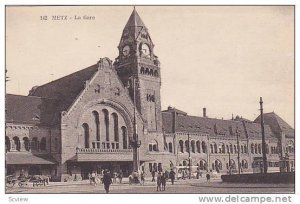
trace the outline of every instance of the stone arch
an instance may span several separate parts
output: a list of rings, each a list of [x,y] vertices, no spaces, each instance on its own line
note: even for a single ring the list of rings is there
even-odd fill
[[[94,117],[95,124],[96,130],[96,140],[99,141],[100,141],[100,119],[99,114],[98,112],[94,110],[92,113]]]
[[[179,140],[179,142],[180,152],[183,153],[184,151],[184,144],[182,143],[185,143],[181,140]]]
[[[31,149],[34,150],[38,150],[39,149],[38,144],[38,139],[39,138],[36,137],[32,138],[31,143]]]
[[[203,140],[201,144],[202,150],[203,153],[207,153],[207,146],[205,142]]]
[[[197,153],[201,153],[201,147],[199,139],[196,143],[196,145]]]
[[[117,142],[119,142],[119,131],[118,133],[119,129],[118,125],[119,121],[118,123],[118,117],[117,113],[113,112],[115,113],[112,113],[113,126],[114,134],[113,133],[114,137],[114,141]]]
[[[40,150],[45,151],[46,149],[46,144],[47,146],[46,142],[46,138],[44,137],[43,137],[40,142]]]

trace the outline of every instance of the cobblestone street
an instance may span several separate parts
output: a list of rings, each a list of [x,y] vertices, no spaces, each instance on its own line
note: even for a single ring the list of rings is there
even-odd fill
[[[149,181],[151,180],[146,181],[144,185],[129,185],[126,181],[122,184],[112,184],[110,189],[110,193],[144,193],[148,194],[157,193],[181,193],[204,194],[212,193],[213,194],[217,193],[220,194],[228,193],[232,194],[237,193],[267,193],[265,194],[274,193],[294,193],[294,185],[290,184],[243,184],[223,183],[218,179],[214,179],[208,183],[202,178],[198,180],[182,180],[176,181],[174,185],[168,182],[165,191],[156,191],[156,183]],[[32,187],[31,185],[22,188],[18,187],[14,187],[6,190],[6,193],[30,193],[28,194],[37,193],[47,194],[50,193],[64,193],[62,194],[74,193],[78,194],[82,193],[101,194],[105,193],[104,188],[102,184],[95,185],[90,185],[88,181],[82,181],[78,182],[73,182],[67,183],[63,182],[51,183],[47,186]]]

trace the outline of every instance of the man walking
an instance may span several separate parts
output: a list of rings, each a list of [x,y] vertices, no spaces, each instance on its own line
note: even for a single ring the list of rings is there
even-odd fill
[[[152,182],[155,182],[155,171],[154,169],[151,173],[152,175]]]
[[[109,193],[109,188],[112,182],[111,176],[109,171],[107,169],[105,172],[104,170],[103,180],[104,186],[104,190],[105,188],[106,193]]]
[[[174,185],[175,175],[175,173],[173,169],[172,169],[169,174],[171,181],[172,185]]]

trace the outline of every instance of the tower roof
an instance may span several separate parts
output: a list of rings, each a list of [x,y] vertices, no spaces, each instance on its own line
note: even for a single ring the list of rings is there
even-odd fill
[[[135,10],[133,10],[131,15],[125,27],[125,29],[129,27],[146,27],[142,20],[137,12],[135,8],[133,9]]]

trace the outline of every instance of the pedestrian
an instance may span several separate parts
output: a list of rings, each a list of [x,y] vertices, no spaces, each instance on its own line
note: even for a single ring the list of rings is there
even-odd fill
[[[91,178],[92,182],[96,187],[96,172],[94,171],[92,171]]]
[[[113,172],[113,183],[114,183],[118,182],[116,181],[117,177],[117,172]]]
[[[109,194],[109,188],[112,182],[111,176],[109,171],[104,171],[103,180],[104,188],[107,194],[108,192]]]
[[[162,176],[160,170],[157,175],[157,191],[161,191],[161,183],[162,185],[161,176]]]
[[[206,175],[207,182],[210,182],[210,175],[208,171]]]
[[[144,185],[145,180],[144,173],[145,172],[141,171],[141,177],[140,175],[141,179],[141,185]]]
[[[155,182],[155,171],[154,169],[151,173],[152,175],[152,182]]]
[[[118,176],[120,185],[122,182],[123,174],[122,170],[120,170]]]
[[[171,181],[172,185],[174,185],[175,175],[175,173],[173,169],[172,169],[169,174]]]
[[[131,185],[133,181],[133,176],[130,174],[128,178],[129,180],[129,184]]]
[[[166,184],[167,178],[167,177],[166,173],[163,173],[161,177],[161,182],[162,190],[165,191]]]

